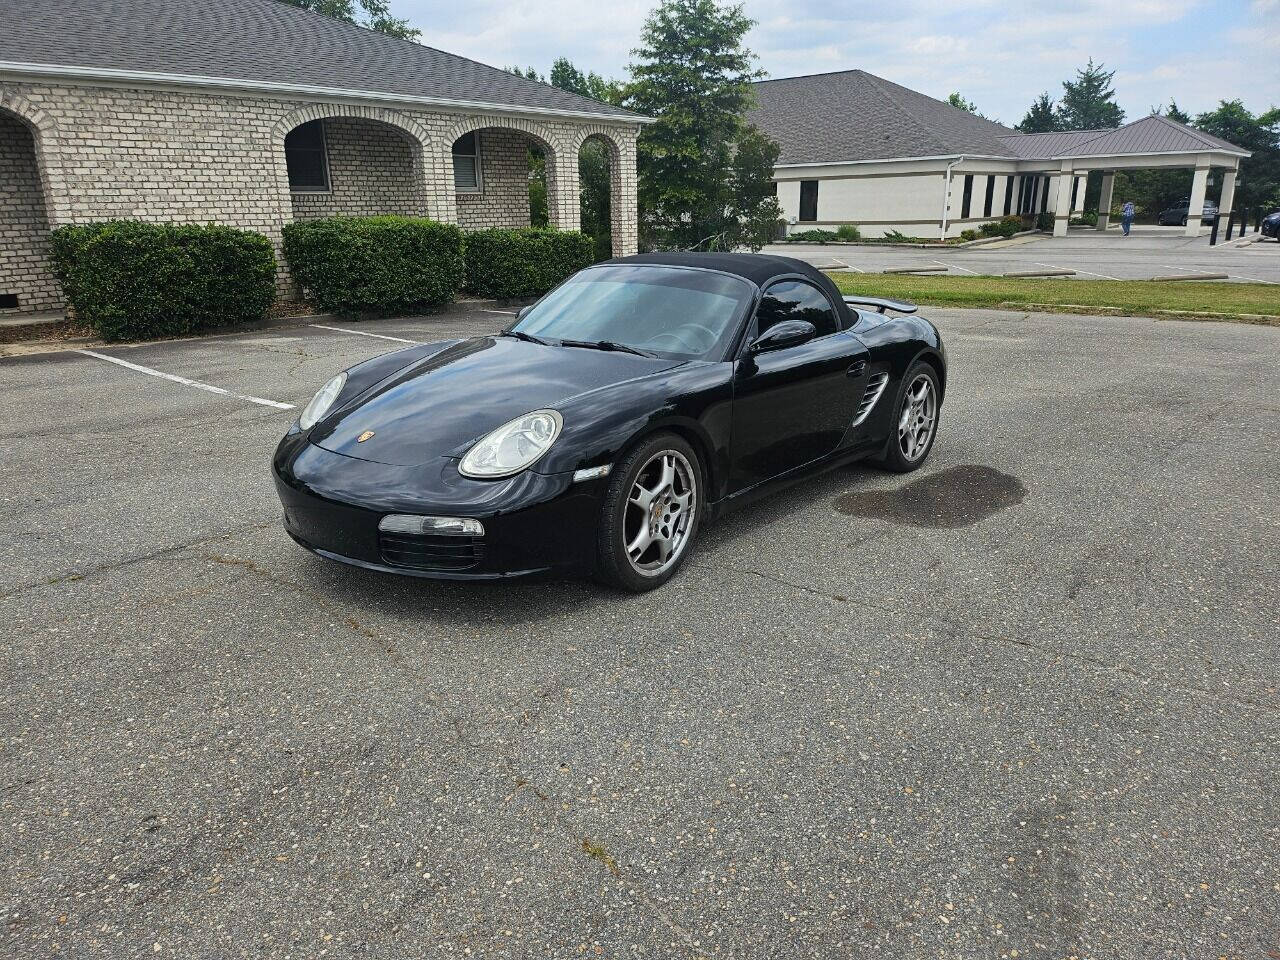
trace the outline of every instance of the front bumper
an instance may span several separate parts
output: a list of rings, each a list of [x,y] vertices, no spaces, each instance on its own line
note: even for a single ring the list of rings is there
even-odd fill
[[[403,575],[452,580],[494,580],[530,576],[582,576],[594,571],[597,527],[605,480],[573,484],[571,474],[544,475],[529,471],[500,481],[475,481],[459,476],[454,461],[444,458],[419,467],[390,465],[344,456],[307,443],[302,434],[290,434],[281,442],[273,462],[273,477],[283,508],[285,529],[295,541],[320,556],[367,569]],[[427,537],[380,533],[378,522],[389,513],[472,517],[483,521],[483,537],[437,536]]]

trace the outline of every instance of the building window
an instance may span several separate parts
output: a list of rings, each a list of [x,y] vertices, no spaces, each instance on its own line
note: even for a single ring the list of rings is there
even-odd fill
[[[300,125],[285,136],[285,154],[290,190],[297,192],[327,192],[330,188],[324,125],[324,120],[315,120]]]
[[[453,144],[452,151],[455,190],[460,193],[481,193],[481,183],[479,149],[479,139],[477,133],[473,131],[462,136]]]
[[[799,222],[817,222],[818,181],[813,180],[800,182]]]
[[[1049,196],[1050,182],[1050,177],[1045,177],[1044,180],[1039,210],[1043,211],[1047,210]]]
[[[1015,177],[1010,174],[1006,179],[1003,213],[1007,216],[1011,214],[1014,183]]]
[[[996,178],[990,175],[987,177],[984,206],[984,217],[989,217],[992,215],[994,196],[994,190]]]
[[[1076,208],[1080,182],[1080,178],[1074,176],[1072,182],[1071,200],[1070,202],[1072,211]]]
[[[968,219],[970,215],[973,186],[973,175],[969,174],[964,177],[961,215],[961,219]]]

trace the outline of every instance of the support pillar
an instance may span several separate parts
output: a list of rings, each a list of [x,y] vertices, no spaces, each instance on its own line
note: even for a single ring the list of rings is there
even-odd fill
[[[1210,168],[1208,158],[1203,155],[1197,159],[1188,209],[1187,222],[1184,233],[1186,237],[1197,237],[1200,231],[1207,188],[1207,181]]]
[[[1223,179],[1218,206],[1221,220],[1224,224],[1229,223],[1233,207],[1237,170],[1233,168],[1224,171]]]
[[[581,229],[580,192],[580,172],[577,154],[565,145],[556,144],[552,150],[547,150],[545,167],[547,180],[548,212],[549,225],[559,230],[576,231]]]
[[[1100,231],[1106,231],[1113,199],[1114,171],[1108,171],[1103,173],[1101,184],[1101,191],[1099,200],[1098,219],[1096,229]]]
[[[1072,186],[1075,179],[1073,172],[1068,162],[1064,162],[1061,170],[1056,179],[1057,183],[1056,195],[1054,199],[1054,220],[1053,237],[1063,237],[1067,235],[1071,210]]]
[[[1079,175],[1075,177],[1076,182],[1073,188],[1075,192],[1075,202],[1073,206],[1073,214],[1083,213],[1088,182],[1088,176],[1086,172],[1084,175]]]

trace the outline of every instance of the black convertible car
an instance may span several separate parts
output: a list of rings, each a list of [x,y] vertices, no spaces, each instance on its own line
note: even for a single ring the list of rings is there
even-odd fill
[[[626,590],[649,590],[669,580],[688,554],[701,523],[794,480],[859,458],[873,458],[891,471],[919,468],[933,445],[946,383],[946,356],[938,331],[908,304],[842,297],[830,280],[807,263],[775,255],[657,254],[612,260],[573,275],[498,334],[418,345],[357,364],[322,387],[277,447],[273,470],[288,533],[302,546],[333,560],[393,573],[453,579],[493,579],[535,574],[592,575]]]

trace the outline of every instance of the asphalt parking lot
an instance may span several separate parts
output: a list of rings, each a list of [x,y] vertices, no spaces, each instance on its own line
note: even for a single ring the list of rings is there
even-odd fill
[[[1073,228],[1066,237],[1031,235],[972,247],[925,249],[902,246],[777,244],[766,251],[801,257],[820,267],[841,263],[856,272],[881,272],[909,267],[945,268],[937,272],[958,276],[987,275],[1043,270],[1074,270],[1076,279],[1139,279],[1209,273],[1224,274],[1233,281],[1280,285],[1280,243],[1267,238],[1242,245],[1234,242],[1210,246],[1208,235],[1187,239],[1177,227],[1135,226],[1129,238],[1114,229],[1101,234],[1093,229]]]
[[[133,367],[72,351],[0,360],[0,658],[0,897],[4,956],[294,956],[1267,958],[1280,952],[1280,389],[1277,327],[936,309],[953,370],[937,445],[924,471],[904,478],[855,467],[806,483],[706,529],[686,570],[658,593],[624,597],[583,582],[469,587],[383,577],[334,565],[306,554],[282,532],[267,461],[289,421],[332,372],[400,343],[496,329],[506,317],[472,310],[434,318],[292,328],[98,351]]]

